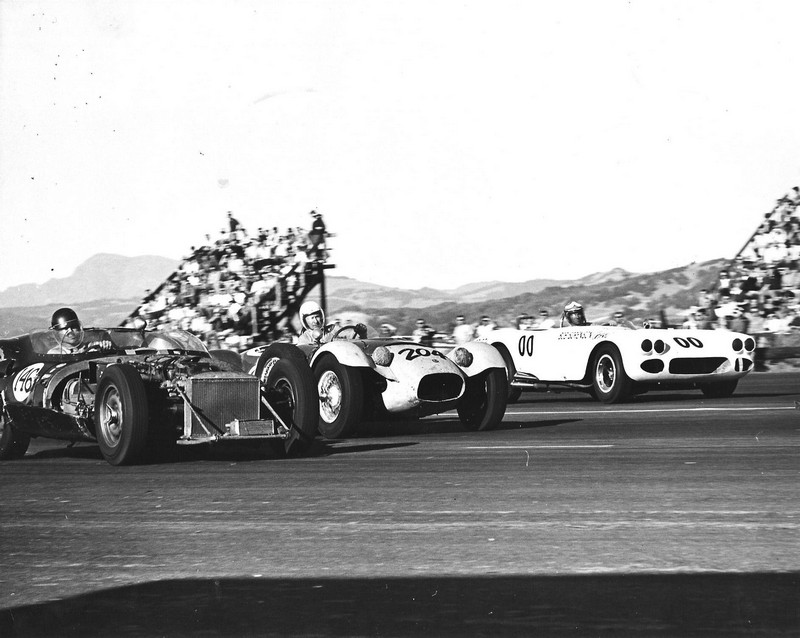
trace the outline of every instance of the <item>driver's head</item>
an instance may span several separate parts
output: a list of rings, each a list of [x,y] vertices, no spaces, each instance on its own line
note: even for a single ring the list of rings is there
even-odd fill
[[[587,325],[582,305],[577,302],[573,301],[565,305],[564,311],[566,318],[570,325],[579,326]]]
[[[301,325],[304,329],[311,330],[318,330],[324,327],[325,316],[323,310],[317,302],[312,301],[308,301],[302,304],[299,312]]]
[[[59,332],[62,343],[72,346],[78,346],[82,339],[82,325],[76,313],[73,309],[64,307],[57,310],[52,315],[50,328]]]

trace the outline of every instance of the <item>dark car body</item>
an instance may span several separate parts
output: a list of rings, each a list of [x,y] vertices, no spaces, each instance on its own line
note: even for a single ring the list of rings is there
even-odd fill
[[[140,462],[159,447],[235,440],[276,441],[287,451],[306,449],[316,427],[316,413],[304,414],[315,407],[298,410],[297,387],[314,383],[307,373],[284,365],[281,388],[268,388],[236,366],[212,355],[201,341],[186,331],[124,328],[84,328],[81,343],[104,345],[69,354],[61,347],[57,330],[43,330],[0,341],[0,460],[24,456],[30,437],[97,442],[105,459],[114,465]]]

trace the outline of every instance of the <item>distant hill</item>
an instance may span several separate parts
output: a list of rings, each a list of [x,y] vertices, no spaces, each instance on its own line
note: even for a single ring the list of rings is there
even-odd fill
[[[657,273],[631,273],[620,269],[588,275],[576,280],[533,279],[525,282],[478,282],[446,290],[427,288],[415,290],[395,288],[344,277],[328,276],[326,282],[327,300],[329,315],[356,312],[369,316],[374,324],[387,321],[397,326],[401,332],[410,332],[417,317],[422,316],[439,330],[448,331],[456,314],[461,313],[474,322],[483,314],[491,315],[499,324],[510,325],[518,314],[535,313],[544,306],[554,314],[570,299],[577,299],[584,303],[590,320],[611,314],[614,310],[623,309],[632,317],[657,316],[663,308],[670,317],[695,304],[700,288],[712,288],[725,261],[720,259]],[[54,308],[63,305],[74,306],[87,325],[117,325],[134,310],[149,289],[156,288],[178,265],[177,261],[157,256],[127,257],[100,253],[80,265],[70,277],[49,280],[43,284],[23,284],[0,292],[0,337],[7,337],[47,325]]]
[[[179,264],[176,260],[155,256],[128,257],[111,254],[97,254],[78,266],[71,276],[64,278],[51,279],[42,284],[25,284],[14,286],[0,292],[0,308],[16,308],[26,306],[55,305],[73,304],[102,299],[127,299],[143,297],[145,289],[157,287]]]

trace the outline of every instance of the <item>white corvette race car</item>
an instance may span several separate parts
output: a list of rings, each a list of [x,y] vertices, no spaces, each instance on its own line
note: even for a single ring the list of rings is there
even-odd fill
[[[656,389],[700,388],[707,397],[726,397],[732,395],[740,379],[754,367],[755,339],[745,334],[722,330],[658,329],[635,329],[629,326],[594,325],[568,326],[537,330],[498,329],[480,341],[489,342],[499,350],[505,360],[510,384],[511,401],[516,400],[522,389],[557,389],[563,387],[585,391],[604,403],[620,402],[633,395]]]

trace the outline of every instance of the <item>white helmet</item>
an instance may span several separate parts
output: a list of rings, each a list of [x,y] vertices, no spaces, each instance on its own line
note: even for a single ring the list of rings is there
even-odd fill
[[[566,305],[564,309],[564,316],[570,325],[582,326],[583,325],[588,325],[584,313],[583,307],[579,302],[572,301]]]
[[[306,317],[313,314],[319,313],[322,319],[322,324],[324,327],[325,321],[325,315],[320,305],[314,301],[306,301],[300,306],[299,314],[301,326],[305,329],[310,329],[306,321]]]

